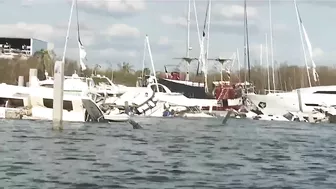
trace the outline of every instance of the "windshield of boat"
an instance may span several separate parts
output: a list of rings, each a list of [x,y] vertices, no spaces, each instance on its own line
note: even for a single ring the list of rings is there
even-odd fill
[[[99,86],[110,85],[111,87],[112,83],[105,77],[92,77],[92,79],[95,85]]]
[[[191,106],[186,108],[190,111],[188,112],[195,113],[199,113],[200,111],[198,107],[194,106]]]

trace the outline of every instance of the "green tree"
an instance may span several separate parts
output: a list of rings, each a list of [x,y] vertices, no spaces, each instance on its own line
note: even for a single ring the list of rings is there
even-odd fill
[[[48,50],[45,50],[41,49],[40,51],[36,51],[33,56],[37,58],[39,63],[38,64],[37,68],[38,70],[38,78],[39,80],[43,80],[46,79],[45,74],[46,71],[49,75],[53,75],[53,59],[51,55],[50,55]]]
[[[150,75],[151,73],[151,72],[149,68],[144,68],[143,73],[145,75]]]
[[[119,70],[125,73],[129,73],[134,71],[133,67],[134,66],[129,63],[125,62],[124,62],[120,64],[118,64]]]

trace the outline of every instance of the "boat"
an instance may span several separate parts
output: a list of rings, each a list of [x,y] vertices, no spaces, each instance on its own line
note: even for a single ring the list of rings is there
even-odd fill
[[[82,100],[84,108],[87,110],[85,114],[85,117],[86,121],[95,122],[124,122],[129,121],[130,117],[129,115],[125,113],[115,112],[111,111],[111,109],[107,109],[110,111],[107,111],[103,112],[103,110],[99,108],[95,102],[92,99],[88,98],[83,98]]]
[[[1,111],[1,118],[26,119],[35,119],[52,120],[53,104],[53,89],[40,87],[24,87],[4,84],[0,84],[0,90],[3,91],[0,95],[0,100],[2,104]],[[81,102],[81,98],[69,95],[64,95],[63,105],[63,109],[64,121],[84,121],[84,110]],[[17,112],[15,117],[13,112]]]
[[[311,113],[314,109],[319,107],[326,106],[330,107],[336,105],[336,101],[335,97],[336,91],[336,86],[315,86],[317,87],[312,87],[296,89],[292,91],[283,93],[275,93],[266,95],[252,94],[247,94],[247,98],[255,105],[265,114],[285,114],[289,111],[293,112],[297,112],[301,111],[305,113]]]
[[[15,88],[11,87],[7,87],[7,85],[3,83],[1,84],[0,85],[0,90],[2,91],[0,97],[0,118],[3,119],[24,119],[32,115],[32,113],[30,109],[29,110],[30,104],[29,95],[24,91],[12,90]]]
[[[302,88],[293,90],[289,92],[277,93],[270,93],[266,95],[262,95],[252,94],[247,95],[248,99],[255,105],[265,114],[284,114],[288,112],[299,112],[311,114],[314,109],[324,106],[330,107],[335,105],[336,103],[334,94],[336,94],[336,86],[316,86],[312,87],[310,79],[310,74],[307,60],[305,52],[305,48],[304,41],[305,41],[308,48],[308,52],[312,65],[313,77],[316,84],[318,84],[318,75],[316,71],[316,66],[312,54],[312,46],[309,39],[301,18],[296,2],[294,0],[294,6],[296,11],[296,15],[298,23],[301,41],[304,54],[305,61],[305,65],[307,69],[307,75],[309,86],[308,88]]]
[[[179,74],[181,73],[176,72],[172,72],[171,77],[167,78],[162,78],[162,77],[158,79],[158,83],[164,85],[168,88],[173,92],[180,93],[189,98],[193,99],[197,99],[200,101],[207,102],[209,104],[203,103],[202,110],[207,111],[211,110],[216,111],[225,111],[229,109],[233,109],[238,110],[243,104],[243,90],[246,86],[245,83],[240,83],[232,84],[228,81],[214,81],[212,84],[214,89],[213,89],[212,93],[206,93],[205,87],[204,83],[199,83],[187,81],[183,81],[179,80]]]

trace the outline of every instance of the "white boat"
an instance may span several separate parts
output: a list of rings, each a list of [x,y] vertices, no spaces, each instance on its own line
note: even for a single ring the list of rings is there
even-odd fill
[[[53,93],[53,89],[40,87],[23,87],[11,85],[1,84],[0,87],[0,91],[4,91],[0,95],[0,101],[6,103],[2,105],[2,111],[1,115],[4,115],[4,112],[13,111],[15,108],[17,112],[25,110],[29,110],[29,113],[27,112],[22,115],[21,118],[29,116],[34,119],[41,119],[52,120]],[[64,95],[64,102],[63,106],[64,110],[63,114],[64,116],[64,121],[84,121],[84,110],[81,102],[81,98],[69,95]],[[13,116],[0,116],[2,118],[15,118]],[[15,117],[16,118],[20,117]]]
[[[120,113],[104,112],[99,108],[95,102],[94,102],[89,98],[84,98],[82,99],[83,105],[87,111],[86,118],[87,121],[104,122],[124,122],[129,120],[130,119],[129,115],[128,115],[124,113]]]
[[[0,97],[0,118],[2,119],[6,118],[11,119],[22,119],[28,117],[26,116],[31,116],[31,111],[27,108],[30,104],[29,95],[26,94],[25,91],[18,91],[12,90],[15,88],[9,88],[5,87],[8,85],[4,84],[0,84],[0,91],[2,91]]]
[[[12,85],[0,84],[0,91],[4,91],[0,95],[0,118],[10,118],[21,119],[25,118],[45,120],[52,120],[53,110],[53,89],[51,88],[41,87],[37,86],[33,87],[24,87],[16,86]],[[128,115],[118,111],[112,111],[104,112],[92,101],[90,97],[86,96],[82,96],[70,94],[64,94],[63,101],[63,121],[81,122],[90,121],[87,119],[88,111],[92,112],[92,108],[99,111],[105,118],[105,120],[114,121],[126,121],[130,118]],[[91,105],[86,107],[83,103],[83,100],[90,101]],[[91,121],[100,121],[97,119],[91,119]]]
[[[324,106],[330,107],[336,105],[336,86],[316,86],[318,87],[313,87],[297,89],[290,92],[280,93],[271,93],[267,95],[247,94],[247,98],[255,105],[265,114],[281,115],[285,114],[289,112],[297,112],[301,111],[300,104],[301,101],[302,112],[307,113],[311,113],[314,109],[319,107]],[[301,95],[301,99],[299,99],[298,90],[300,90]]]

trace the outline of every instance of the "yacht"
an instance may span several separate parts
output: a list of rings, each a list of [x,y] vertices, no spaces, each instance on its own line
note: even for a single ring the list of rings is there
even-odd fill
[[[215,81],[212,83],[213,87],[212,93],[206,93],[205,87],[204,83],[201,83],[181,80],[180,73],[178,72],[171,72],[169,75],[167,71],[164,77],[160,77],[157,82],[168,87],[171,91],[183,94],[187,97],[193,99],[197,99],[202,105],[201,109],[205,111],[225,111],[229,109],[233,109],[238,110],[243,106],[243,88],[245,88],[246,83],[240,83],[232,84],[228,81]]]
[[[292,91],[288,92],[280,93],[270,93],[266,95],[251,94],[247,94],[247,98],[255,105],[256,105],[261,112],[265,114],[281,115],[285,114],[289,112],[297,112],[301,111],[305,113],[310,113],[316,108],[323,106],[331,107],[336,105],[336,86],[335,85],[331,86],[320,86],[305,88],[296,89]]]
[[[133,87],[127,87],[115,84],[108,78],[104,76],[96,75],[89,78],[80,77],[75,73],[70,77],[65,77],[64,84],[64,94],[72,96],[88,96],[101,108],[103,112],[122,112],[127,112],[128,107],[133,114],[147,116],[162,117],[164,111],[168,109],[175,111],[179,116],[179,110],[184,111],[183,116],[186,117],[191,116],[198,117],[212,117],[196,110],[203,106],[216,105],[218,101],[214,100],[190,99],[179,93],[174,93],[165,86],[154,81],[156,81],[153,76],[147,76],[141,86]],[[47,80],[37,82],[39,86],[51,88],[53,87],[53,80],[50,76]],[[170,106],[164,106],[168,104]]]

